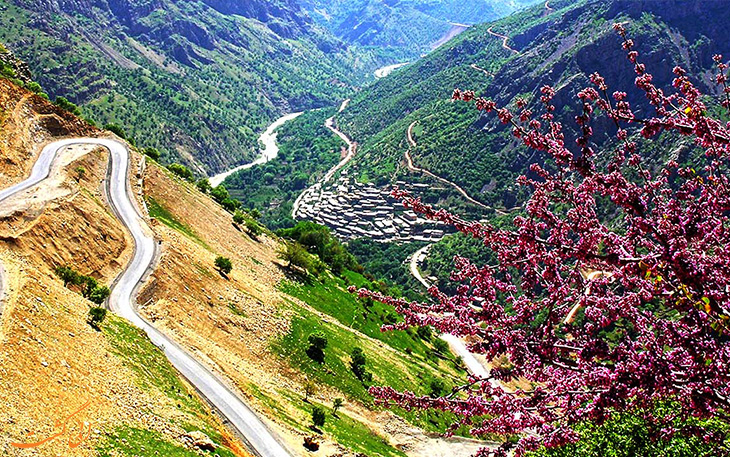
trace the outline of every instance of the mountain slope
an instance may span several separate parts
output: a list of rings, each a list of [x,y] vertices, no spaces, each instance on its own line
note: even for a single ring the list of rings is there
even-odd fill
[[[531,152],[516,146],[502,126],[491,116],[481,119],[472,106],[449,102],[453,88],[471,89],[504,105],[523,95],[536,105],[538,88],[549,83],[558,89],[555,101],[568,136],[574,131],[575,93],[588,83],[588,75],[596,70],[605,76],[611,90],[627,90],[633,105],[646,109],[644,98],[633,89],[633,72],[621,49],[620,40],[610,27],[614,21],[625,21],[642,57],[661,87],[671,84],[673,66],[680,63],[704,86],[713,53],[728,54],[729,46],[723,31],[729,15],[716,1],[676,1],[671,9],[663,1],[564,2],[552,1],[550,12],[540,5],[491,24],[475,26],[442,48],[358,94],[338,120],[341,126],[363,146],[354,166],[369,176],[381,176],[401,166],[407,145],[405,134],[412,122],[419,126],[416,137],[418,145],[412,152],[415,164],[457,183],[483,202],[509,208],[518,202],[520,195],[513,185],[514,179],[532,161],[540,159]],[[598,147],[604,146],[608,126],[599,122],[594,127]],[[660,144],[667,150],[675,149],[668,140]],[[415,178],[401,170],[400,177]],[[646,154],[660,153],[656,148]],[[504,41],[501,33],[510,34]]]
[[[37,2],[25,0],[11,0],[0,6],[4,20],[0,26],[0,39],[21,58],[27,61],[35,77],[53,98],[62,95],[84,106],[84,114],[102,124],[115,123],[127,128],[132,138],[137,138],[141,146],[159,148],[170,158],[181,158],[201,172],[218,171],[255,155],[257,133],[279,113],[331,104],[351,89],[356,73],[352,68],[365,63],[356,61],[343,44],[315,25],[294,1],[263,1],[235,2],[219,0],[194,1],[149,0],[67,1]]]
[[[522,0],[505,2],[490,0],[477,0],[470,3],[456,0],[412,0],[400,1],[378,0],[303,0],[302,5],[314,19],[348,43],[389,48],[394,57],[405,60],[418,58],[422,53],[430,51],[434,44],[447,34],[454,23],[471,24],[493,20],[506,15],[524,6],[534,2],[534,0]]]
[[[345,405],[336,416],[329,414],[322,434],[317,436],[323,454],[404,456],[397,445],[410,445],[411,456],[470,455],[481,445],[477,441],[432,439],[414,425],[442,431],[447,421],[439,415],[418,416],[404,411],[384,412],[375,407],[365,384],[354,375],[348,363],[353,346],[363,349],[373,382],[427,394],[429,385],[422,380],[443,379],[449,386],[465,380],[463,369],[450,354],[434,355],[432,341],[404,331],[382,333],[379,327],[394,316],[393,308],[380,304],[367,305],[345,290],[348,284],[379,286],[354,272],[344,272],[341,279],[326,272],[305,282],[277,257],[283,241],[268,232],[253,235],[232,221],[231,215],[195,186],[133,150],[128,184],[159,247],[161,257],[137,297],[140,313],[154,326],[224,380],[285,442],[294,455],[307,455],[302,438],[311,435],[311,414],[314,404],[330,410],[334,398],[345,398]],[[31,430],[41,439],[53,435],[53,422],[92,399],[89,421],[96,430],[75,453],[69,454],[66,438],[39,447],[36,455],[147,455],[151,448],[163,455],[199,456],[195,443],[201,431],[208,439],[202,445],[222,457],[249,457],[242,445],[220,422],[142,332],[111,312],[96,331],[87,321],[92,303],[81,295],[83,289],[72,282],[66,286],[55,270],[63,265],[102,284],[110,284],[133,257],[134,242],[107,204],[106,185],[108,153],[92,146],[72,145],[59,157],[48,179],[0,204],[0,292],[0,419],[7,425],[0,439],[0,453],[19,457],[24,452],[12,445],[37,438],[25,436]],[[0,78],[0,190],[26,179],[42,146],[53,139],[105,135],[49,102]],[[329,341],[322,364],[307,356],[308,335],[322,331]],[[215,267],[218,255],[231,259],[233,270],[224,275]],[[316,382],[318,393],[304,394],[308,381]],[[432,444],[444,450],[441,454],[427,453]]]

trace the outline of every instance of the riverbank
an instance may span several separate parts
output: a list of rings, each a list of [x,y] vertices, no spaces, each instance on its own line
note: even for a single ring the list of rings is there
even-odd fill
[[[261,165],[274,159],[278,155],[279,149],[276,140],[277,137],[276,130],[287,122],[296,118],[302,114],[302,112],[288,114],[281,117],[271,124],[260,137],[259,141],[263,148],[260,155],[252,162],[239,166],[208,178],[211,186],[216,187],[222,183],[227,177],[239,171],[251,168],[257,165]]]

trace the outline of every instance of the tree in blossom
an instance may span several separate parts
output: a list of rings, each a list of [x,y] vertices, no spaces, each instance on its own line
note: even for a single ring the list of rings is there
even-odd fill
[[[474,103],[479,112],[494,113],[525,146],[544,152],[546,164],[531,164],[529,176],[519,177],[518,183],[531,189],[531,197],[508,231],[486,223],[466,221],[442,209],[435,209],[403,191],[394,191],[406,207],[482,241],[497,257],[495,264],[477,265],[457,255],[453,278],[462,284],[454,296],[431,287],[432,302],[412,302],[361,289],[359,295],[393,305],[406,321],[383,329],[433,325],[438,331],[468,338],[470,350],[492,359],[505,356],[510,363],[491,370],[489,379],[474,378],[439,399],[375,386],[370,391],[381,402],[411,408],[450,411],[460,418],[452,430],[466,424],[475,436],[496,434],[517,436],[496,450],[482,450],[478,455],[521,456],[542,446],[551,448],[577,442],[579,423],[603,424],[623,414],[638,414],[658,440],[684,435],[714,447],[717,456],[728,454],[727,430],[730,423],[730,240],[730,124],[708,114],[708,100],[680,67],[675,67],[672,91],[657,88],[622,25],[615,26],[636,75],[636,86],[652,106],[651,115],[639,116],[628,102],[626,92],[612,92],[599,74],[590,75],[591,84],[576,95],[582,110],[576,118],[580,133],[574,144],[566,140],[561,123],[555,121],[554,88],[543,86],[536,107],[519,98],[512,107],[499,107],[493,101],[456,89],[453,99]],[[657,168],[642,157],[640,145],[633,139],[636,132],[649,140],[664,132],[686,136],[702,153],[701,166],[694,170],[671,160]],[[592,122],[599,112],[615,123],[616,149],[598,154],[592,143]],[[723,97],[718,104],[730,113],[727,65],[716,55],[716,81]],[[530,388],[508,389],[506,385],[517,378]],[[698,427],[701,419],[711,419],[721,427]],[[599,214],[616,214],[609,222]]]

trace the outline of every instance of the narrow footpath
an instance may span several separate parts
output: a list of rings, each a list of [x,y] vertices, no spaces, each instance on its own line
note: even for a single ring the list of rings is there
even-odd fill
[[[489,34],[498,38],[502,39],[502,46],[504,49],[509,51],[515,54],[519,54],[519,51],[516,50],[510,47],[508,44],[509,37],[507,36],[493,31],[493,27],[489,27],[487,31]]]

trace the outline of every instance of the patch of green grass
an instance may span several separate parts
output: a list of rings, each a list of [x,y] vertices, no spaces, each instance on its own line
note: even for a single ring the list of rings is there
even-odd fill
[[[231,451],[224,447],[218,447],[215,451],[199,452],[186,448],[180,443],[174,443],[158,432],[146,430],[126,426],[116,427],[113,433],[109,434],[104,441],[97,447],[98,457],[114,457],[127,456],[131,457],[146,456],[185,457],[199,457],[203,455],[226,457],[236,457]]]
[[[214,276],[209,269],[199,262],[193,260],[192,264],[196,271],[203,276],[207,278],[210,278],[215,277]]]
[[[268,417],[274,416],[281,420],[293,428],[307,433],[306,427],[302,425],[300,421],[291,415],[290,411],[286,409],[282,403],[262,392],[260,388],[254,384],[248,382],[247,387],[247,391],[261,402],[268,411],[266,411]],[[282,390],[278,392],[283,393],[284,397],[296,404],[296,401],[302,401],[299,399],[293,399],[296,397],[292,394],[289,394],[290,391]]]
[[[256,385],[250,384],[246,388],[269,410],[267,415],[274,415],[292,427],[308,434],[313,433],[310,428],[311,422],[311,411],[313,406],[320,406],[327,411],[327,418],[323,430],[331,439],[355,452],[363,453],[368,456],[401,457],[405,454],[391,446],[386,439],[374,432],[364,424],[348,416],[342,411],[338,411],[338,418],[332,415],[331,405],[311,403],[305,403],[302,398],[295,393],[287,389],[282,389],[277,392],[299,411],[295,418],[281,403],[265,394]]]
[[[210,249],[208,245],[194,232],[192,228],[175,218],[173,214],[168,209],[163,206],[152,197],[148,196],[146,199],[150,217],[160,220],[161,222],[187,236],[200,244],[207,249]]]
[[[445,371],[407,354],[392,350],[388,350],[373,342],[336,325],[324,322],[321,317],[293,304],[296,315],[291,321],[289,333],[272,344],[272,349],[281,356],[287,358],[292,366],[308,375],[309,379],[319,384],[331,386],[339,390],[351,401],[357,401],[367,406],[373,406],[373,399],[368,390],[368,386],[355,377],[349,365],[352,348],[360,347],[364,350],[367,360],[366,369],[373,374],[373,385],[386,385],[402,391],[407,390],[420,395],[427,395],[430,381],[435,378],[443,379],[449,386],[465,382],[464,375],[453,371]],[[411,413],[399,410],[396,412],[411,422],[432,431],[444,432],[449,422],[447,417],[441,414]],[[312,360],[306,353],[309,335],[318,331],[323,332],[327,338],[328,344],[325,350],[325,361],[322,365]]]
[[[333,437],[335,441],[347,447],[356,452],[363,453],[368,456],[401,457],[405,457],[406,454],[390,445],[386,439],[373,431],[362,423],[352,418],[341,411],[338,413],[338,417],[333,416],[329,407],[325,405],[320,405],[328,411],[326,422],[323,428],[325,433]]]
[[[389,320],[399,319],[393,307],[381,303],[361,300],[347,291],[348,285],[373,289],[373,285],[361,275],[347,270],[343,275],[347,281],[338,278],[326,277],[320,280],[313,280],[307,283],[283,282],[279,288],[288,295],[298,298],[318,310],[334,317],[341,323],[368,336],[382,341],[400,351],[409,351],[425,359],[427,353],[432,350],[411,331],[381,331],[381,326]]]
[[[144,332],[123,319],[110,313],[102,326],[103,333],[113,347],[113,353],[122,359],[120,360],[136,374],[136,383],[145,390],[156,389],[175,403],[181,410],[198,416],[206,413],[205,409],[198,399],[188,389],[160,349],[152,343]]]
[[[237,304],[233,302],[228,303],[228,307],[235,315],[243,317],[247,317],[247,316],[246,312],[239,308]]]

